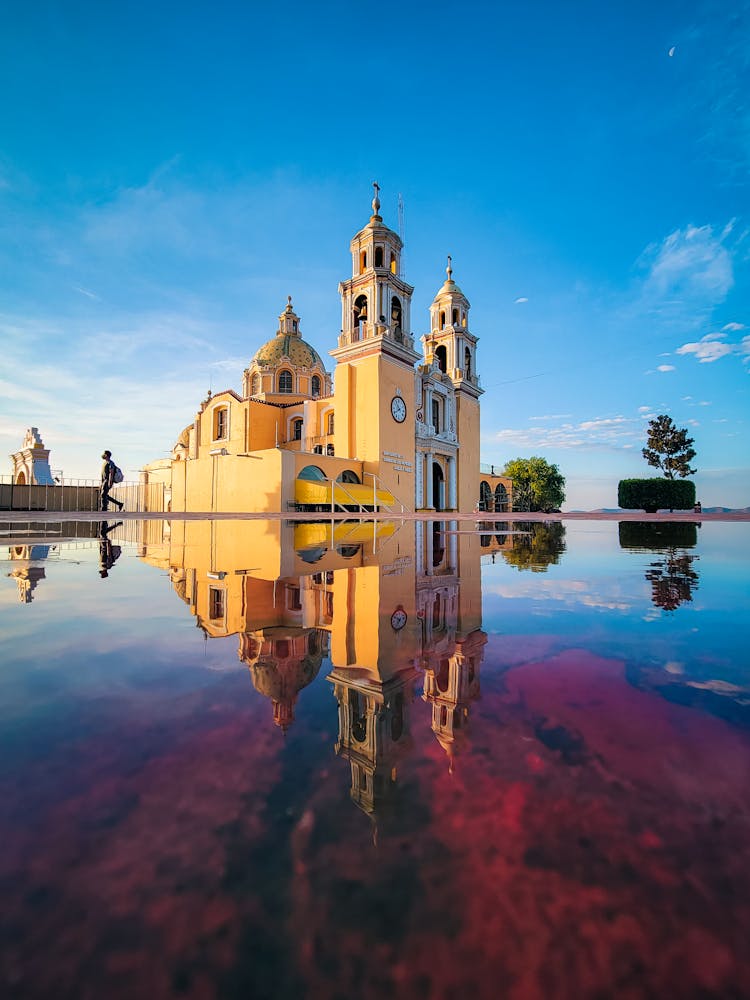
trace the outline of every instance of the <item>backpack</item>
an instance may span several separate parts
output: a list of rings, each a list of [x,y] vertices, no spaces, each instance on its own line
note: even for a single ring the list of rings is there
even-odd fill
[[[113,471],[112,480],[114,484],[117,484],[123,482],[124,478],[122,470],[113,463]]]

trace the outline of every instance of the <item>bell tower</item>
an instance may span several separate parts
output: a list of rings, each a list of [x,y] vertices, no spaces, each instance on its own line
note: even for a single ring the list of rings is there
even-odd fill
[[[401,272],[402,241],[398,235],[385,225],[380,214],[379,187],[376,182],[370,221],[353,238],[350,244],[352,276],[339,284],[342,307],[341,331],[336,349],[330,352],[337,362],[335,377],[335,453],[359,458],[370,465],[369,471],[379,476],[381,484],[411,507],[414,498],[415,406],[414,366],[419,356],[415,351],[410,322],[412,287],[404,279]]]
[[[476,359],[477,337],[470,332],[469,325],[470,302],[453,279],[452,259],[448,255],[446,271],[447,278],[437,293],[430,308],[430,333],[422,338],[425,360],[428,365],[435,366],[452,381],[455,393],[457,452],[457,509],[472,510],[479,495],[480,441],[480,414],[479,397],[482,393],[477,372]]]

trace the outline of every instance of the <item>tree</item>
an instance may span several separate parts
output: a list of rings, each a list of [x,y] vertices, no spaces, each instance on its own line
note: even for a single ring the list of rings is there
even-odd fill
[[[513,485],[513,511],[536,511],[549,512],[560,508],[565,499],[565,479],[561,474],[557,466],[549,463],[542,458],[534,456],[528,459],[518,458],[507,462],[502,474],[511,478]]]
[[[673,479],[677,476],[683,478],[695,473],[695,469],[690,467],[689,463],[697,454],[692,447],[695,439],[688,437],[686,428],[678,429],[670,417],[664,413],[654,418],[649,422],[647,444],[642,453],[648,464],[662,470],[666,478]]]
[[[513,536],[512,550],[502,552],[505,562],[516,567],[519,571],[546,572],[549,564],[557,564],[566,548],[565,539],[565,527],[560,521],[542,522],[514,522],[513,527],[519,533]]]

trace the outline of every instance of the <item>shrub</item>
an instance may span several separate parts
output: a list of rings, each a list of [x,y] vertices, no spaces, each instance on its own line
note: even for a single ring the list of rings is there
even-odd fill
[[[660,509],[679,510],[693,509],[695,502],[695,483],[689,480],[674,480],[658,478],[648,479],[628,479],[620,481],[618,485],[618,504],[623,509],[641,509],[652,514]]]

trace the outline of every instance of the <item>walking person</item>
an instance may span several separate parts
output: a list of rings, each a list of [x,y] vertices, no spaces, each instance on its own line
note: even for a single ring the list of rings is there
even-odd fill
[[[119,510],[123,509],[124,504],[111,496],[109,492],[114,484],[114,480],[116,467],[111,458],[111,450],[105,450],[102,455],[103,463],[101,473],[100,509],[107,512],[110,500]]]

